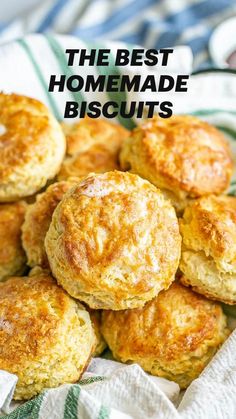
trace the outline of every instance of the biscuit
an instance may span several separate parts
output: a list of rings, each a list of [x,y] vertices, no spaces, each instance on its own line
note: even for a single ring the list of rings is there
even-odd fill
[[[106,145],[112,149],[116,148],[119,149],[124,139],[129,135],[129,131],[120,125],[114,124],[107,120],[101,119],[94,119],[86,117],[77,123],[71,125],[63,123],[61,125],[64,133],[66,137],[67,147],[67,155],[72,156],[78,153],[81,153],[86,151],[92,147],[97,144],[101,144]]]
[[[184,274],[182,281],[185,285],[189,285],[196,291],[211,298],[230,304],[236,304],[236,198],[228,196],[216,196],[205,197],[197,200],[186,208],[183,217],[180,221],[180,227],[183,240],[182,253],[180,265],[180,269]]]
[[[39,266],[45,268],[49,267],[48,261],[44,246],[45,237],[51,222],[53,213],[56,207],[63,197],[66,192],[80,180],[72,178],[65,181],[55,183],[49,186],[46,191],[41,194],[37,195],[36,200],[32,205],[29,205],[27,209],[24,223],[22,227],[22,241],[27,257],[27,262],[30,267]]]
[[[125,140],[120,155],[120,162],[122,170],[128,170],[141,176],[160,188],[168,196],[178,211],[184,209],[189,199],[211,194],[220,194],[228,188],[233,169],[231,153],[227,142],[223,134],[214,127],[192,116],[181,115],[165,119],[157,117],[147,121],[133,131],[130,137]]]
[[[140,307],[170,285],[177,269],[180,255],[181,240],[177,218],[174,209],[169,202],[156,187],[138,176],[133,174],[116,171],[103,174],[91,174],[66,194],[54,212],[52,220],[44,242],[51,269],[55,277],[70,295],[83,301],[92,309],[111,309],[115,310]]]
[[[68,156],[64,161],[58,176],[58,180],[64,180],[71,176],[83,177],[92,172],[99,173],[103,173],[119,169],[119,161],[118,156],[123,142],[130,132],[123,127],[102,119],[96,120],[86,117],[81,121],[71,126],[62,124],[66,137],[67,143],[67,152]]]
[[[163,377],[178,383],[181,388],[186,388],[201,372],[227,337],[229,333],[226,324],[226,318],[220,305],[214,302],[210,301],[175,282],[170,287],[167,291],[163,291],[155,298],[140,309],[113,312],[105,310],[102,315],[102,332],[107,343],[112,352],[114,358],[122,362],[137,363],[146,371],[153,375]]]
[[[0,281],[4,280],[9,276],[16,275],[20,275],[24,272],[26,265],[26,256],[22,246],[21,239],[21,227],[23,223],[27,206],[25,202],[19,200],[19,202],[8,204],[0,204],[0,275]]]
[[[96,338],[96,346],[94,351],[92,355],[93,357],[97,357],[101,355],[104,351],[107,346],[105,341],[101,333],[101,311],[99,310],[93,310],[86,307],[89,312],[91,321],[93,326]]]
[[[76,154],[75,156],[66,158],[63,162],[61,169],[58,175],[58,180],[65,180],[71,177],[83,177],[87,176],[90,172],[99,173],[103,173],[114,170],[119,169],[118,156],[120,148],[108,146],[104,144],[95,144],[85,151]]]
[[[19,400],[29,399],[38,394],[45,389],[59,386],[64,383],[74,383],[79,379],[87,364],[94,349],[95,337],[89,314],[82,305],[74,300],[60,287],[56,284],[55,280],[46,273],[42,273],[31,277],[13,277],[0,284],[0,368],[18,376],[14,399]]]
[[[38,101],[27,97],[14,94],[6,94],[0,93],[0,124],[1,128],[0,143],[1,152],[0,167],[0,202],[16,201],[20,198],[32,195],[46,185],[47,180],[55,177],[59,170],[65,153],[66,146],[65,137],[59,124],[46,107]]]

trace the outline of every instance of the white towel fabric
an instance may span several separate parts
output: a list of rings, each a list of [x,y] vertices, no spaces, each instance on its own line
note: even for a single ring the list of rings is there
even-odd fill
[[[9,411],[10,407],[10,403],[11,403],[15,388],[17,382],[17,378],[16,376],[5,371],[0,371],[0,411],[7,412]]]

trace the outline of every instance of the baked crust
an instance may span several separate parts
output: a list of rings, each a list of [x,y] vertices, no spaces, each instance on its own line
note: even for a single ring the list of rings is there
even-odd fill
[[[89,314],[82,305],[72,299],[62,288],[57,285],[55,280],[45,272],[38,272],[30,277],[14,277],[0,284],[0,368],[18,376],[18,380],[14,396],[15,400],[29,399],[47,388],[56,387],[64,383],[73,383],[79,379],[94,349],[95,337]]]
[[[186,285],[190,285],[195,290],[211,298],[231,304],[236,303],[236,198],[228,196],[216,196],[212,195],[197,200],[187,207],[180,222],[180,228],[183,239],[182,252],[180,264],[180,268],[184,275],[182,282]]]
[[[157,188],[138,176],[116,171],[103,174],[91,174],[78,185],[72,188],[65,196],[54,212],[51,224],[45,239],[45,246],[51,269],[58,281],[67,291],[71,295],[87,303],[92,309],[111,309],[115,310],[143,306],[145,302],[157,295],[160,290],[168,288],[173,280],[179,261],[181,241],[177,219],[174,209]]]
[[[143,369],[152,374],[177,382],[181,388],[186,388],[201,372],[227,337],[229,332],[226,326],[226,318],[220,305],[208,300],[175,282],[170,287],[167,291],[163,291],[155,298],[140,309],[120,311],[104,311],[102,315],[102,332],[113,354],[114,358],[122,362],[134,362],[139,364]]]
[[[22,246],[21,239],[21,227],[24,221],[25,214],[27,205],[23,200],[18,202],[9,204],[0,204],[0,275],[0,281],[4,280],[8,277],[14,275],[19,275],[23,273],[25,269],[26,265],[26,256]]]
[[[0,122],[3,132],[0,136],[1,159],[0,160],[0,202],[14,201],[20,198],[32,195],[43,187],[46,183],[48,179],[54,178],[60,168],[65,152],[66,145],[65,138],[60,125],[44,105],[38,101],[34,99],[14,94],[8,94],[0,93]]]
[[[156,117],[143,123],[142,125],[133,130],[130,137],[124,142],[120,155],[120,162],[122,170],[129,170],[147,179],[158,187],[174,194],[173,204],[178,207],[183,202],[183,209],[186,204],[186,200],[214,193],[219,194],[226,190],[229,185],[233,167],[231,154],[228,143],[222,133],[212,126],[192,116],[182,115],[178,115],[167,119]]]
[[[87,116],[77,123],[71,125],[64,123],[61,124],[63,130],[66,137],[67,145],[67,155],[74,156],[75,154],[87,151],[91,147],[97,144],[102,144],[109,147],[119,149],[124,139],[129,135],[129,131],[120,125],[115,124],[107,120],[103,119],[96,119],[90,118]]]
[[[79,183],[79,179],[75,178],[69,178],[68,180],[55,183],[49,186],[46,191],[41,194],[37,195],[36,200],[32,205],[29,205],[27,209],[24,223],[22,227],[22,241],[27,257],[27,262],[30,267],[39,266],[45,268],[49,268],[49,265],[44,245],[45,237],[51,222],[53,213],[58,204],[69,189],[77,183]]]
[[[121,126],[102,119],[96,120],[86,117],[78,123],[71,125],[62,124],[66,136],[67,144],[67,156],[63,163],[60,171],[58,175],[58,180],[64,180],[71,176],[83,177],[92,172],[99,173],[120,169],[118,156],[124,139],[128,137],[129,131]]]

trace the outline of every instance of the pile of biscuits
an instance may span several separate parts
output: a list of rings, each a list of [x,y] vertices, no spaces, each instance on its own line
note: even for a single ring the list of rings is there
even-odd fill
[[[233,163],[229,145],[221,132],[212,126],[192,116],[174,116],[166,120],[156,117],[146,121],[131,132],[108,121],[86,118],[73,125],[59,124],[44,105],[36,100],[18,95],[0,93],[0,364],[0,368],[17,375],[18,381],[14,396],[17,400],[29,399],[47,388],[78,381],[92,356],[101,355],[107,344],[115,359],[125,363],[137,363],[147,372],[176,382],[185,389],[201,372],[228,336],[227,321],[219,302],[236,304],[236,198],[225,195],[232,175]]]

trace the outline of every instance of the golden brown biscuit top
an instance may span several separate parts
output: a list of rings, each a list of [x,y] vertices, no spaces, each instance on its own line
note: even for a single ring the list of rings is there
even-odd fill
[[[24,201],[20,201],[15,203],[9,204],[0,204],[0,244],[1,248],[0,253],[0,265],[4,265],[9,263],[16,254],[21,248],[21,227],[24,220],[27,205]],[[23,248],[22,251],[23,254]]]
[[[63,324],[64,320],[68,313],[72,316],[71,321],[76,318],[77,303],[68,296],[61,287],[57,285],[54,279],[47,274],[43,272],[35,276],[29,277],[12,277],[5,282],[0,284],[0,360],[2,369],[6,369],[15,365],[23,364],[31,359],[36,359],[50,350],[56,342],[63,338],[63,331],[59,329]]]
[[[180,222],[180,227],[183,238],[183,243],[184,247],[194,251],[203,251],[207,257],[213,257],[219,269],[228,271],[232,269],[236,271],[236,197],[224,196],[216,196],[212,195],[197,200],[187,207]]]
[[[202,121],[195,117],[183,115],[184,116],[176,116],[166,119],[156,117],[147,121],[142,125],[134,130],[130,139],[127,140],[130,145],[127,166],[129,170],[129,158],[131,165],[131,171],[139,173],[139,167],[135,167],[134,159],[140,159],[139,164],[143,165],[157,176],[153,181],[158,187],[173,190],[177,195],[181,195],[181,191],[185,191],[189,196],[194,197],[205,195],[211,193],[220,193],[228,187],[232,170],[232,159],[228,144],[223,134],[214,127]],[[141,166],[141,171],[145,170]]]
[[[167,291],[163,291],[155,298],[141,309],[128,310],[115,312],[111,311],[104,311],[102,315],[102,332],[107,340],[114,353],[120,357],[127,360],[131,357],[136,357],[157,359],[160,361],[171,361],[183,359],[185,353],[193,352],[197,350],[204,342],[208,343],[213,339],[219,339],[219,335],[224,319],[222,312],[221,306],[208,300],[177,283],[173,283]]]
[[[49,121],[49,113],[46,107],[41,103],[34,99],[14,94],[6,94],[0,93],[0,125],[3,132],[0,136],[0,147],[1,151],[0,168],[0,183],[16,169],[28,163],[33,159],[39,161],[44,158],[45,152],[48,148],[48,144],[47,137],[51,129]]]
[[[58,175],[58,180],[65,179],[71,176],[85,176],[92,172],[98,173],[102,173],[114,170],[119,169],[117,146],[113,150],[111,146],[108,147],[104,144],[95,144],[87,150],[83,152],[77,153],[75,156],[67,158],[63,163],[60,171]]]
[[[63,130],[67,140],[67,155],[73,155],[79,152],[83,152],[88,150],[92,146],[96,144],[103,144],[115,151],[118,151],[124,139],[129,135],[129,131],[123,127],[119,125],[114,124],[106,120],[100,119],[94,119],[86,117],[79,122],[73,125],[69,125],[64,123],[62,125]]]
[[[83,278],[84,288],[87,292],[95,287],[103,292],[107,292],[117,290],[117,295],[122,298],[147,292],[155,286],[156,276],[161,275],[160,282],[169,282],[176,270],[180,251],[180,239],[178,223],[174,209],[157,188],[138,176],[117,171],[102,174],[91,174],[79,184],[69,191],[58,206],[53,215],[53,220],[46,238],[46,249],[52,246],[51,257],[56,258],[56,265],[58,270],[63,269],[66,263],[69,277],[71,271],[78,278]],[[57,237],[52,236],[52,231],[56,232]],[[155,280],[152,276],[155,272]],[[80,289],[83,293],[83,285]]]
[[[62,199],[65,193],[74,185],[79,182],[79,179],[71,178],[66,181],[57,182],[49,186],[46,191],[41,194],[37,195],[36,202],[28,207],[26,214],[25,222],[22,227],[22,234],[23,244],[28,256],[30,266],[37,264],[44,267],[48,267],[48,262],[45,250],[44,249],[44,240],[52,219],[53,213],[58,204]]]

